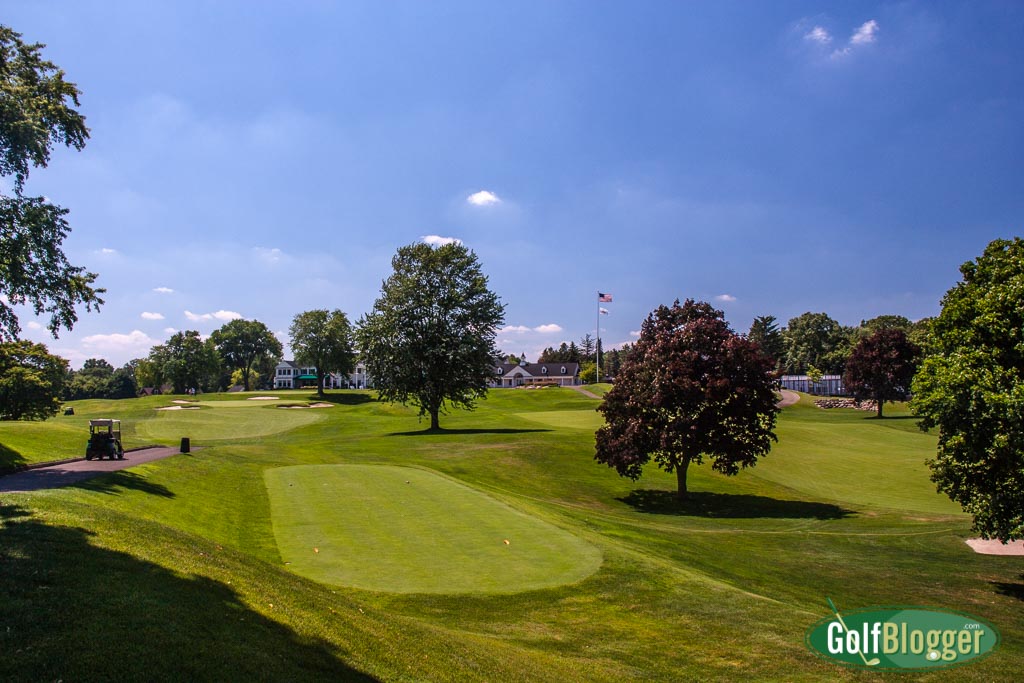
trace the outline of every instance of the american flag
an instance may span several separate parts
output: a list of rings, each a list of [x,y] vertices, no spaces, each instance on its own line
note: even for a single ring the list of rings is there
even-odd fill
[[[613,298],[611,294],[598,292],[598,302],[605,303],[612,302]]]
[[[609,315],[609,310],[602,307],[599,307],[599,310],[600,314]]]

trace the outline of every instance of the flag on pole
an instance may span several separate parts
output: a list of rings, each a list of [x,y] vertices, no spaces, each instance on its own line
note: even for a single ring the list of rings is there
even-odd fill
[[[598,292],[598,301],[602,303],[612,302],[613,300],[612,294]]]
[[[600,314],[609,315],[609,310],[602,307],[600,307],[599,310]]]

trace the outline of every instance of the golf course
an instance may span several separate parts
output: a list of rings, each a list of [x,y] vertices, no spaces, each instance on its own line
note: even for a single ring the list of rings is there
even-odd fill
[[[430,431],[413,409],[379,402],[372,391],[329,391],[323,403],[311,391],[259,392],[71,402],[74,412],[44,422],[0,422],[0,472],[83,454],[90,418],[122,419],[125,449],[191,440],[192,452],[102,475],[68,487],[0,496],[0,681],[105,680],[658,681],[1017,680],[1024,663],[1024,557],[975,554],[963,541],[971,536],[970,519],[932,485],[925,461],[934,455],[937,436],[921,432],[904,405],[886,406],[886,419],[852,409],[819,410],[808,396],[781,411],[774,449],[754,467],[728,478],[703,465],[690,467],[688,501],[675,499],[675,476],[649,466],[635,483],[594,461],[594,432],[602,423],[597,401],[569,388],[492,390],[474,411],[443,414],[440,431]],[[958,668],[931,673],[886,674],[841,667],[816,656],[803,644],[807,628],[830,613],[829,597],[841,611],[884,605],[913,605],[970,613],[998,627],[1003,640],[993,655]]]

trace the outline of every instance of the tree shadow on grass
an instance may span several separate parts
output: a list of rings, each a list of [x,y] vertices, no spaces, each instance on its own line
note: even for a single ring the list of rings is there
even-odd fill
[[[1019,576],[1021,582],[990,582],[995,588],[996,592],[1001,595],[1014,598],[1020,601],[1024,601],[1024,573]]]
[[[374,681],[340,660],[345,653],[338,646],[313,636],[302,635],[252,609],[234,588],[204,575],[182,573],[122,552],[99,547],[95,533],[79,528],[47,524],[20,507],[0,504],[0,597],[0,620],[7,628],[0,635],[0,648],[8,655],[0,658],[0,680],[318,680]],[[214,549],[175,546],[174,550],[210,550]],[[212,561],[209,569],[216,571],[221,563]]]
[[[26,458],[19,452],[1,443],[0,444],[0,474],[17,471],[27,463]]]
[[[633,491],[628,495],[618,499],[640,512],[653,514],[715,518],[790,518],[839,519],[853,515],[852,511],[831,504],[805,501],[783,500],[762,496],[743,494],[726,494],[707,492],[691,492],[686,500],[680,501],[674,491],[643,489]]]
[[[83,481],[73,486],[77,488],[112,495],[119,495],[125,490],[131,490],[173,499],[176,495],[163,485],[155,483],[136,473],[125,470],[121,470]]]
[[[498,428],[488,429],[484,428],[472,429],[432,429],[428,428],[423,430],[390,433],[386,436],[430,436],[463,435],[503,434],[507,435],[531,433],[546,432],[553,431],[549,429],[530,429]]]
[[[351,393],[327,393],[321,398],[314,392],[307,397],[309,402],[322,402],[340,405],[360,405],[373,402],[376,400],[373,396],[363,393],[357,393],[354,391]]]

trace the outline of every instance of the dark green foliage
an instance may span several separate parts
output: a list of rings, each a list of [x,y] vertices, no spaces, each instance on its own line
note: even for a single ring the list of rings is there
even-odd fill
[[[115,370],[105,359],[87,359],[81,370],[69,372],[63,395],[66,400],[77,400],[95,398],[117,399],[134,397],[138,394],[133,363],[128,364],[121,368]]]
[[[846,340],[843,328],[834,320],[825,313],[814,313],[808,312],[790,320],[783,333],[786,354],[784,367],[786,374],[803,374],[811,365],[821,369],[826,373],[833,373],[840,369],[835,362],[836,352]]]
[[[22,194],[31,167],[46,167],[52,147],[57,143],[82,150],[88,135],[83,116],[73,108],[79,105],[77,86],[64,80],[64,73],[52,63],[41,58],[42,44],[24,44],[20,34],[0,24],[0,176],[13,178],[13,198],[0,193],[0,293],[6,298],[0,298],[0,340],[17,338],[21,328],[13,306],[27,304],[36,315],[50,314],[49,329],[55,337],[61,328],[70,329],[77,320],[76,305],[84,303],[88,312],[104,303],[99,296],[104,290],[91,287],[97,276],[69,263],[60,247],[70,230],[65,217],[69,212],[41,197],[27,197]]]
[[[963,506],[964,510],[973,515],[975,528],[984,536],[1004,540],[1024,538],[1024,239],[992,241],[978,259],[961,265],[962,281],[944,295],[941,314],[931,324],[931,350],[914,381],[912,408],[922,419],[922,428],[939,427],[939,440],[936,458],[929,462],[938,489]]]
[[[490,290],[476,255],[461,244],[450,244],[435,248],[425,244],[412,244],[399,249],[392,261],[393,273],[383,284],[382,291],[373,308],[359,323],[358,342],[370,375],[383,400],[412,404],[431,419],[431,429],[439,429],[439,416],[446,404],[471,409],[477,399],[486,396],[488,381],[494,377],[495,333],[504,320],[504,307]]]
[[[552,347],[548,347],[543,351],[538,359],[537,363],[550,363],[573,362],[579,363],[581,360],[581,355],[578,347],[572,341],[568,344],[562,342],[557,350]]]
[[[747,338],[759,345],[764,353],[771,357],[779,367],[785,359],[785,341],[782,333],[777,324],[777,319],[773,316],[757,316],[753,322],[748,333]]]
[[[172,384],[174,393],[185,393],[190,389],[209,391],[216,389],[221,366],[220,357],[211,339],[203,341],[198,331],[177,332],[164,344],[152,348],[148,359],[153,367],[154,387],[166,381]]]
[[[677,473],[678,498],[686,498],[686,471],[691,462],[700,464],[707,455],[715,470],[732,476],[770,451],[777,413],[773,360],[763,353],[759,345],[734,333],[727,325],[721,312],[706,303],[687,300],[681,307],[677,299],[672,307],[660,306],[643,323],[640,337],[599,409],[608,423],[598,430],[596,460],[616,469],[620,475],[636,480],[652,457],[663,470]]]
[[[254,320],[235,319],[229,322],[211,334],[211,338],[227,369],[238,369],[242,371],[244,391],[250,390],[250,374],[255,363],[262,358],[281,359],[283,352],[281,343],[267,327],[264,323]]]
[[[860,326],[870,334],[883,330],[896,329],[908,332],[913,328],[914,324],[908,318],[898,315],[881,315],[866,321],[862,321]]]
[[[355,363],[355,353],[353,345],[353,331],[346,315],[340,309],[329,312],[325,309],[317,309],[296,315],[290,328],[291,347],[295,355],[295,361],[302,365],[313,366],[317,369],[318,379],[317,391],[320,397],[324,396],[323,389],[326,376],[331,372],[335,372],[348,375],[353,370]]]
[[[67,372],[67,363],[64,359],[50,354],[44,345],[26,341],[0,342],[0,419],[15,420],[44,420],[56,414],[60,406],[60,398]]]
[[[906,333],[900,327],[880,327],[869,337],[862,339],[853,350],[847,362],[844,377],[844,387],[858,400],[874,400],[877,405],[877,417],[883,417],[883,403],[906,399],[909,394],[912,380],[916,371],[920,349],[908,340]]]

